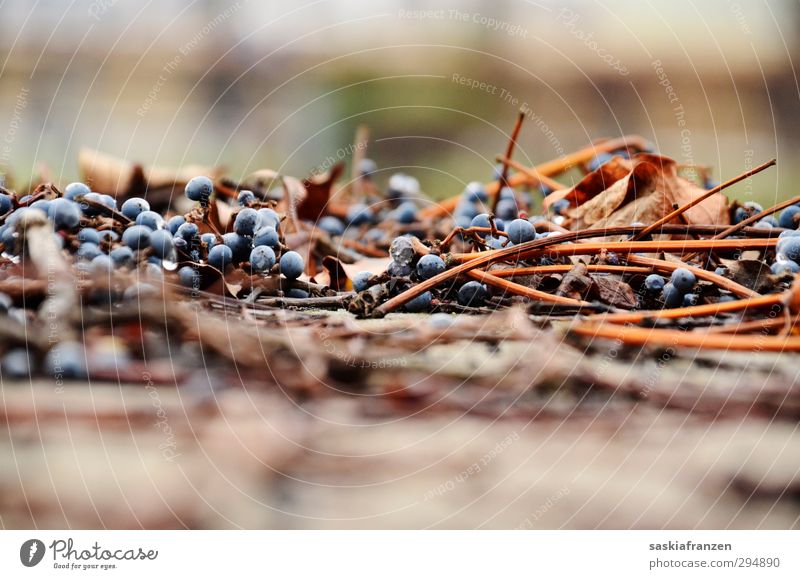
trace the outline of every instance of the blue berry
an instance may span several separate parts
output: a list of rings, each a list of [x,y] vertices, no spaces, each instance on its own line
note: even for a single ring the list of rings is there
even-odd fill
[[[119,239],[119,235],[114,231],[109,229],[110,230],[103,230],[98,232],[101,241],[109,243],[115,242]]]
[[[780,216],[779,223],[780,227],[793,230],[797,229],[800,211],[800,207],[793,205],[783,210]]]
[[[134,197],[126,200],[123,204],[120,210],[122,214],[132,220],[136,219],[141,212],[150,210],[150,206],[148,202],[141,198]]]
[[[0,368],[3,378],[8,379],[21,379],[29,377],[31,365],[29,353],[26,348],[16,348],[7,352],[0,361]]]
[[[101,237],[99,233],[96,229],[92,228],[83,228],[78,232],[77,237],[78,241],[83,242],[91,242],[99,245],[101,241]]]
[[[506,232],[510,241],[515,244],[518,244],[534,240],[536,236],[536,232],[534,226],[528,221],[524,219],[515,219],[508,224],[508,227]]]
[[[0,194],[0,215],[4,215],[10,211],[11,211],[13,207],[13,203],[12,198],[8,195],[4,194]]]
[[[250,205],[256,201],[256,198],[253,192],[248,190],[241,190],[237,197],[237,203],[241,206],[246,207]]]
[[[372,273],[368,271],[361,271],[354,276],[352,280],[353,288],[355,292],[361,292],[365,290],[369,287],[368,283],[372,276]]]
[[[652,274],[645,277],[644,285],[647,291],[655,293],[660,293],[663,289],[665,285],[665,281],[663,277],[657,274]]]
[[[682,306],[685,307],[689,307],[698,305],[700,299],[698,295],[693,293],[683,295]]]
[[[280,261],[280,271],[287,279],[296,279],[303,273],[305,266],[303,259],[298,252],[288,251],[281,256]]]
[[[234,221],[234,231],[241,236],[250,237],[254,234],[259,223],[260,217],[257,211],[251,208],[243,208],[238,213]]]
[[[117,202],[115,198],[109,195],[104,194],[100,196],[100,202],[105,206],[113,210],[117,210]]]
[[[662,295],[665,307],[670,308],[674,308],[682,306],[683,302],[684,292],[679,291],[672,283],[668,283],[664,286]]]
[[[697,281],[696,276],[690,270],[683,268],[678,268],[672,272],[671,279],[672,285],[679,291],[684,294],[689,292],[694,286]]]
[[[489,215],[485,213],[482,213],[477,215],[471,220],[470,227],[475,227],[490,228],[491,224],[489,219]],[[478,235],[482,237],[486,237],[489,233],[478,233]]]
[[[416,269],[417,275],[420,279],[425,280],[429,279],[443,272],[446,268],[445,262],[438,255],[428,254],[421,257],[418,262]]]
[[[286,297],[297,299],[306,299],[309,297],[309,293],[299,288],[292,288],[286,293]]]
[[[395,209],[394,214],[395,218],[399,223],[406,224],[410,224],[416,222],[416,216],[417,208],[415,204],[409,201],[403,203]]]
[[[371,222],[373,218],[372,212],[368,206],[362,203],[357,203],[350,206],[347,213],[347,221],[352,226],[359,226]]]
[[[108,276],[114,267],[114,263],[110,256],[103,254],[101,254],[94,257],[91,261],[91,272],[95,275],[104,276]]]
[[[90,261],[96,257],[102,254],[102,252],[96,243],[86,242],[81,244],[78,248],[76,252],[76,256],[80,259]]]
[[[339,236],[345,233],[345,227],[341,220],[333,216],[323,216],[317,224],[317,227],[332,236]]]
[[[373,173],[377,172],[378,168],[377,163],[373,160],[368,158],[364,158],[359,161],[358,167],[358,171],[359,175],[363,178],[370,178]]]
[[[257,247],[261,245],[266,245],[274,249],[278,249],[280,246],[280,240],[278,237],[278,233],[270,224],[265,227],[263,227],[257,231],[255,236],[253,239],[253,245]]]
[[[427,311],[430,307],[432,300],[432,295],[430,291],[427,291],[407,302],[404,307],[406,311],[413,313]]]
[[[604,164],[611,160],[614,156],[610,153],[605,152],[599,154],[592,159],[587,163],[587,168],[591,171],[595,171],[601,167]]]
[[[206,247],[209,251],[217,242],[217,238],[215,234],[211,233],[205,233],[200,236],[201,241]]]
[[[191,200],[205,205],[208,201],[214,188],[212,180],[210,178],[203,176],[197,176],[190,180],[185,187],[185,195]]]
[[[161,259],[166,259],[170,257],[174,254],[174,244],[172,236],[168,230],[160,229],[151,233],[150,238],[150,244],[156,256]]]
[[[501,199],[497,205],[496,215],[501,219],[509,221],[515,219],[518,215],[517,205],[515,200],[511,199]]]
[[[154,286],[148,283],[138,282],[126,288],[123,294],[123,299],[127,301],[140,300],[148,297],[158,295],[158,290]]]
[[[503,247],[502,241],[498,238],[488,235],[485,239],[486,246],[490,249],[502,249]]]
[[[463,199],[472,203],[480,202],[484,203],[488,202],[488,195],[482,182],[476,181],[472,181],[466,185],[465,189],[462,195]]]
[[[408,277],[412,273],[412,269],[410,264],[400,263],[396,261],[391,261],[387,267],[387,272],[390,277]]]
[[[257,272],[267,272],[276,264],[276,257],[274,252],[271,247],[264,245],[255,247],[251,252],[249,260],[253,270]]]
[[[234,232],[223,234],[223,244],[231,248],[233,261],[238,263],[248,259],[252,246],[252,242],[251,238],[245,237]]]
[[[81,182],[74,182],[69,184],[68,184],[64,190],[64,198],[75,201],[77,197],[87,195],[91,193],[91,189],[85,184]]]
[[[781,256],[788,260],[796,262],[800,262],[800,237],[793,236],[784,238],[779,242],[778,249],[779,256]]]
[[[187,288],[197,289],[200,285],[200,274],[196,269],[190,266],[183,266],[177,271],[181,285]]]
[[[484,285],[476,281],[469,281],[460,288],[457,295],[457,299],[460,305],[467,306],[479,307],[483,305],[488,297],[488,290]]]
[[[194,223],[188,222],[179,226],[176,232],[176,236],[181,238],[185,240],[190,243],[192,242],[199,232],[199,227]]]
[[[111,259],[116,267],[131,267],[134,263],[134,253],[128,246],[121,246],[112,250],[109,255]]]
[[[281,229],[280,228],[280,217],[277,212],[270,208],[260,208],[258,212],[260,219],[259,227],[271,226],[277,230]]]
[[[771,267],[771,272],[775,275],[780,275],[785,272],[796,273],[800,272],[800,266],[793,261],[785,260],[787,261],[776,261]]]
[[[29,206],[29,207],[34,209],[38,209],[48,214],[49,206],[52,201],[45,199],[39,199]]]
[[[48,216],[53,222],[56,229],[61,230],[71,230],[78,226],[80,222],[80,211],[77,204],[64,198],[60,198],[52,201],[48,210]]]
[[[86,362],[86,356],[84,348],[81,343],[70,341],[57,343],[45,356],[44,365],[47,373],[52,376],[57,376],[64,379],[83,379],[87,377]]]
[[[180,226],[187,222],[182,215],[175,215],[168,220],[167,224],[167,228],[174,236],[177,232]]]
[[[470,221],[479,214],[479,211],[476,204],[463,200],[459,202],[454,211],[454,217],[457,219],[465,219],[468,227]]]
[[[762,212],[763,208],[760,204],[753,202],[745,202],[742,206],[738,207],[734,213],[734,223],[738,223],[751,216]]]
[[[208,253],[208,263],[213,267],[223,272],[224,272],[226,267],[233,261],[233,253],[230,247],[224,244],[214,245]]]
[[[122,239],[122,243],[132,249],[144,249],[149,246],[150,241],[151,229],[142,225],[132,225],[127,228],[123,234]]]
[[[552,204],[551,208],[552,212],[556,215],[564,216],[569,209],[571,203],[566,199],[559,199]]]
[[[163,218],[159,213],[148,210],[144,210],[135,219],[135,225],[145,226],[154,231],[163,228],[164,224]]]

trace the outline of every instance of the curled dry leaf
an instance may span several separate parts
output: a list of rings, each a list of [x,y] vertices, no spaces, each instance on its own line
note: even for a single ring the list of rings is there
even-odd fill
[[[584,227],[596,229],[629,224],[635,222],[650,224],[662,218],[678,206],[683,206],[706,192],[692,182],[678,175],[677,164],[674,160],[657,155],[642,153],[627,159],[616,157],[588,175],[571,189],[548,196],[545,202],[547,206],[562,198],[568,199],[575,207],[572,214],[575,220],[573,229]],[[729,211],[727,198],[720,192],[686,211],[682,217],[687,224],[704,224],[725,225],[730,223]]]

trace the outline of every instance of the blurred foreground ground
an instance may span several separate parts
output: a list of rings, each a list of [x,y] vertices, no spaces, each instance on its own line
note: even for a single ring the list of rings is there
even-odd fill
[[[59,394],[49,382],[3,383],[0,438],[0,522],[4,528],[631,528],[796,528],[799,515],[800,436],[797,431],[797,370],[786,356],[711,354],[675,358],[659,366],[657,353],[640,352],[637,360],[601,342],[583,352],[503,314],[483,327],[489,333],[494,322],[513,331],[498,342],[458,339],[458,326],[473,334],[476,317],[459,320],[450,333],[407,355],[401,368],[353,370],[338,392],[330,376],[343,370],[327,367],[321,394],[302,399],[288,391],[317,370],[287,362],[276,371],[277,383],[242,387],[236,374],[200,368],[178,387],[173,384],[70,384]],[[402,343],[403,327],[425,326],[422,317],[404,315],[356,324],[394,324],[398,343]],[[368,364],[390,359],[385,349],[357,356]],[[164,368],[153,368],[153,375],[164,376]]]

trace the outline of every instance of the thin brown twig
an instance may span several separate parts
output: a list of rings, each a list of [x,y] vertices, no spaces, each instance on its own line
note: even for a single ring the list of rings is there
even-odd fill
[[[510,139],[507,146],[505,157],[510,159],[513,153],[525,116],[524,112],[521,110],[518,115],[515,125],[512,131]],[[500,191],[505,187],[510,186],[508,182],[508,164],[503,161],[499,182],[500,184],[498,189],[495,193],[492,203],[492,213],[496,213],[498,204],[500,199]]]

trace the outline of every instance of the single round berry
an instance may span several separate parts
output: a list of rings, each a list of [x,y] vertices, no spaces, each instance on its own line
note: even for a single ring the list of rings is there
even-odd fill
[[[794,274],[800,272],[800,266],[793,261],[786,260],[784,261],[776,261],[771,267],[771,272],[775,275],[781,275],[786,272]]]
[[[387,267],[387,274],[391,277],[407,277],[413,272],[411,265],[406,263],[399,263],[395,261],[391,261]]]
[[[345,227],[341,220],[333,216],[323,216],[317,224],[317,227],[332,236],[339,236],[344,234]]]
[[[513,199],[501,199],[497,205],[496,215],[501,219],[509,221],[515,219],[518,215],[518,211],[516,201]]]
[[[266,226],[259,229],[256,233],[253,239],[253,245],[257,247],[260,246],[269,246],[274,250],[278,248],[280,244],[279,241],[279,235],[273,226]]]
[[[75,182],[68,184],[64,190],[64,198],[71,200],[75,200],[77,197],[87,195],[91,193],[91,189],[84,183],[80,182]]]
[[[224,244],[214,245],[208,253],[208,264],[224,273],[226,268],[233,260],[233,253],[230,247]]]
[[[778,249],[779,256],[791,261],[800,262],[800,237],[793,236],[784,238],[779,242]]]
[[[508,224],[506,231],[509,240],[514,244],[518,244],[534,240],[536,237],[536,231],[533,225],[528,220],[522,219],[515,219]]]
[[[13,203],[12,198],[8,195],[4,194],[0,194],[0,215],[4,215],[10,211],[11,211],[13,207]]]
[[[52,221],[56,229],[61,230],[71,230],[77,227],[80,222],[80,210],[77,204],[64,198],[60,198],[52,201],[49,206],[48,211],[48,216]]]
[[[482,213],[477,215],[471,220],[470,227],[490,228],[491,226],[489,215],[485,213]],[[479,233],[480,237],[485,237],[489,233]]]
[[[132,267],[134,264],[134,254],[130,247],[125,246],[121,246],[112,250],[109,255],[112,261],[116,267]]]
[[[150,238],[150,245],[153,249],[154,255],[161,259],[166,259],[174,254],[174,245],[173,238],[169,231],[165,229],[160,229],[151,233]]]
[[[413,313],[423,312],[429,310],[432,300],[432,295],[430,291],[427,291],[407,302],[404,307],[406,311]]]
[[[286,297],[297,299],[306,299],[310,296],[308,292],[299,288],[292,288],[286,293]]]
[[[174,236],[177,232],[180,226],[187,222],[182,215],[175,215],[168,220],[167,224],[167,228]]]
[[[672,272],[670,281],[675,288],[682,293],[689,293],[697,281],[696,276],[690,270],[683,268],[678,268]]]
[[[30,357],[27,348],[16,348],[7,352],[0,361],[0,368],[3,378],[8,379],[22,379],[30,376],[31,364]]]
[[[199,230],[198,226],[195,223],[187,222],[182,224],[178,227],[175,235],[191,243],[198,234]]]
[[[482,202],[484,203],[488,201],[488,195],[482,182],[476,181],[472,181],[466,185],[465,189],[462,195],[464,200],[474,203]]]
[[[81,244],[78,248],[76,252],[76,256],[80,259],[84,260],[89,261],[102,254],[102,252],[96,243],[86,242]]]
[[[259,227],[271,226],[277,230],[281,229],[280,228],[280,217],[277,212],[270,208],[260,208],[258,212],[260,219]]]
[[[370,178],[373,173],[377,172],[378,168],[377,163],[373,160],[368,158],[364,158],[359,161],[358,166],[358,171],[359,175],[363,178]]]
[[[135,224],[138,225],[147,227],[153,231],[161,229],[164,227],[164,222],[163,218],[159,213],[148,210],[144,210],[135,218]]]
[[[408,237],[402,236],[394,239],[391,244],[389,251],[390,255],[395,262],[402,265],[409,264],[413,261],[415,254],[412,241]]]
[[[644,285],[645,289],[650,292],[656,293],[660,293],[663,289],[665,285],[665,281],[663,277],[657,274],[650,274],[645,278]]]
[[[684,293],[676,288],[672,283],[667,283],[664,287],[662,297],[666,308],[674,308],[682,306]]]
[[[798,221],[800,221],[800,207],[793,205],[783,210],[780,216],[779,223],[780,227],[795,230],[798,226]]]
[[[244,208],[239,211],[234,221],[234,230],[238,235],[249,237],[254,234],[260,221],[260,217],[257,211],[251,208]]]
[[[409,201],[403,203],[395,209],[394,214],[395,218],[399,223],[406,224],[410,224],[416,222],[416,216],[417,208],[415,204]]]
[[[463,200],[459,202],[454,211],[454,219],[466,219],[466,225],[459,223],[460,226],[464,227],[468,227],[472,219],[479,214],[479,210],[476,204]]]
[[[234,232],[223,234],[223,244],[229,247],[232,251],[233,261],[237,263],[248,260],[252,246],[252,238],[246,237]]]
[[[421,257],[417,263],[416,272],[418,277],[423,280],[429,279],[445,271],[446,267],[445,263],[438,255],[428,254]]]
[[[198,289],[200,285],[201,276],[197,270],[190,266],[183,266],[177,271],[181,285],[187,288]]]
[[[44,364],[45,370],[50,376],[59,376],[64,379],[83,379],[87,377],[86,364],[86,354],[82,343],[71,341],[57,343],[45,356]]]
[[[458,291],[457,298],[460,305],[465,306],[479,307],[483,305],[488,297],[488,290],[484,285],[477,281],[469,281],[462,286]]]
[[[103,254],[101,254],[94,257],[91,261],[91,273],[96,276],[107,277],[114,268],[114,263],[110,256]]]
[[[34,209],[38,209],[45,212],[45,213],[49,213],[49,208],[51,201],[44,199],[39,199],[29,206],[29,207]]]
[[[358,203],[351,205],[347,213],[347,222],[352,226],[360,226],[371,222],[373,218],[373,214],[370,208],[366,205],[362,203]]]
[[[352,282],[354,291],[359,292],[366,290],[369,286],[369,281],[372,277],[372,273],[368,271],[361,271],[354,276]]]
[[[276,264],[276,257],[274,252],[271,247],[264,245],[255,247],[251,252],[249,260],[253,270],[257,272],[267,272]]]
[[[127,228],[123,234],[122,239],[123,244],[135,250],[138,249],[144,249],[149,246],[152,230],[146,226],[140,225],[132,225]]]
[[[305,266],[304,260],[299,253],[292,251],[288,251],[281,256],[280,261],[280,271],[287,279],[296,279],[303,273]]]
[[[700,299],[698,295],[694,293],[690,293],[683,296],[682,305],[684,307],[689,307],[698,305]]]
[[[102,194],[104,195],[100,195],[100,202],[105,206],[113,210],[117,210],[117,202],[115,198],[109,195]]]
[[[187,184],[185,188],[185,195],[192,201],[199,202],[205,205],[208,201],[214,188],[213,182],[210,178],[203,176],[198,176],[191,179]]]
[[[122,214],[132,220],[136,219],[141,212],[150,210],[150,206],[148,202],[141,198],[134,197],[126,200],[123,204],[120,210]]]
[[[256,202],[256,198],[253,192],[248,190],[241,190],[237,197],[237,203],[241,206],[246,207]]]
[[[96,229],[92,228],[83,228],[78,232],[77,237],[78,241],[83,242],[90,242],[94,243],[98,245],[101,243],[101,238],[100,234]]]
[[[209,251],[213,246],[217,244],[217,238],[215,234],[211,233],[205,233],[200,236],[201,244],[202,242],[206,247]]]

